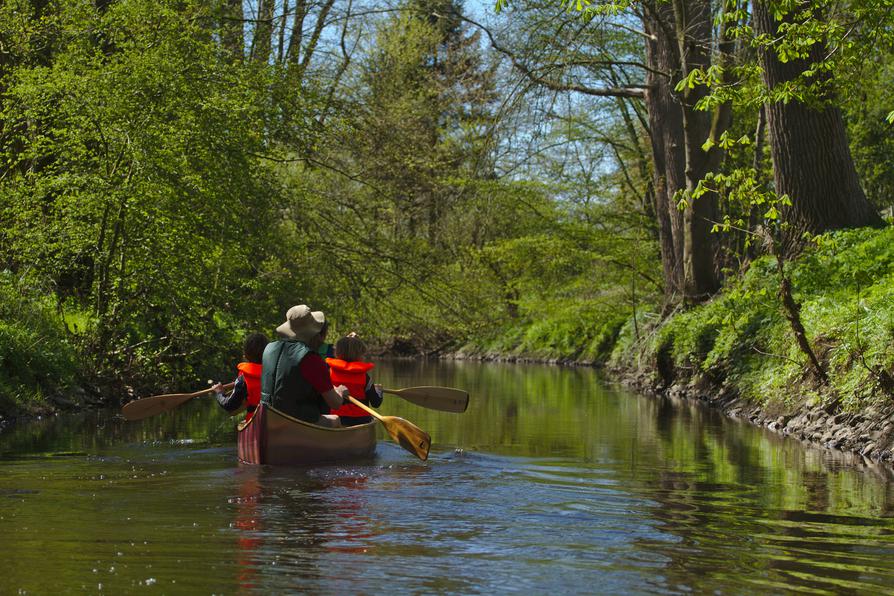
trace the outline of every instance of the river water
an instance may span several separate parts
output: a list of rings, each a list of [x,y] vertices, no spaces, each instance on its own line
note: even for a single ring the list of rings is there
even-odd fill
[[[111,411],[35,421],[0,434],[0,544],[6,559],[0,578],[0,594],[84,594],[481,593],[508,592],[612,594],[629,593],[894,593],[894,495],[889,472],[828,451],[816,450],[694,405],[635,395],[604,383],[595,370],[541,366],[462,363],[380,362],[374,377],[390,388],[443,384],[469,390],[473,400],[464,415],[427,411],[389,395],[379,411],[407,418],[433,435],[432,457],[424,464],[383,437],[372,461],[301,468],[255,467],[236,463],[233,423],[209,398],[194,400],[173,413],[128,423]]]

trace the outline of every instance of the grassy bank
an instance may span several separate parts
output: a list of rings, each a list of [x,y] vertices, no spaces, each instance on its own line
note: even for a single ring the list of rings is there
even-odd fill
[[[623,369],[635,368],[652,375],[657,385],[701,381],[730,388],[743,398],[765,405],[777,403],[786,407],[822,404],[853,411],[881,399],[891,399],[889,381],[894,365],[894,227],[881,230],[861,229],[830,234],[788,266],[807,336],[829,378],[828,386],[819,384],[808,372],[807,358],[799,349],[777,295],[779,283],[775,262],[768,257],[757,260],[712,301],[690,310],[677,312],[650,330],[649,335],[636,341],[626,326],[611,356],[611,365]]]
[[[55,310],[52,292],[5,272],[0,272],[0,416],[46,411],[48,398],[62,394],[77,383],[82,366],[76,350],[68,342],[66,330]]]
[[[820,385],[808,371],[807,357],[800,352],[778,296],[779,280],[774,259],[766,257],[756,260],[741,274],[731,274],[723,291],[708,303],[689,309],[679,309],[662,320],[642,304],[634,326],[630,306],[620,295],[600,301],[545,305],[537,311],[542,314],[511,326],[493,337],[469,342],[458,351],[468,357],[512,357],[545,360],[566,360],[607,365],[616,370],[650,378],[656,386],[697,383],[726,388],[757,404],[790,407],[834,404],[844,411],[854,411],[874,401],[891,398],[888,380],[894,373],[894,228],[860,229],[828,234],[787,266],[808,338],[829,376],[829,385]]]
[[[619,296],[596,301],[574,301],[544,305],[539,308],[531,308],[529,317],[513,322],[494,336],[471,339],[456,352],[462,357],[481,358],[513,358],[543,361],[572,361],[584,364],[601,364],[607,361],[617,344],[620,332],[630,318],[631,308],[622,306]]]
[[[598,298],[521,302],[519,319],[502,326],[498,333],[470,341],[457,351],[468,357],[509,357],[609,365],[613,369],[651,378],[656,387],[695,382],[729,390],[760,405],[779,404],[789,409],[820,404],[852,412],[879,400],[890,399],[893,388],[888,381],[894,373],[894,227],[880,230],[866,229],[832,233],[787,266],[809,340],[828,374],[829,383],[821,386],[809,372],[805,355],[799,351],[777,295],[779,281],[774,261],[767,257],[757,260],[740,275],[731,275],[724,291],[708,303],[689,309],[680,309],[660,321],[656,307],[638,303],[636,325],[631,315],[633,307],[624,292],[608,287]],[[78,352],[57,313],[53,293],[7,273],[0,276],[0,415],[46,410],[49,397],[61,395],[84,380],[79,371],[90,370],[86,357]]]

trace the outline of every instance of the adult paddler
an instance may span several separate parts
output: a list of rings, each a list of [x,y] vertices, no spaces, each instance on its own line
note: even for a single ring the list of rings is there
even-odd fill
[[[324,342],[327,328],[324,312],[313,311],[306,305],[296,305],[286,312],[286,321],[276,329],[281,339],[270,343],[265,348],[262,359],[261,402],[286,414],[307,422],[328,426],[338,426],[338,416],[328,415],[330,410],[339,408],[350,391],[344,386],[333,387],[326,364],[317,350]]]

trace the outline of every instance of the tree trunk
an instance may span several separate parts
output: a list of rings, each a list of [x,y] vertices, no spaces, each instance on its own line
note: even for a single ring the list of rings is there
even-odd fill
[[[678,209],[679,191],[692,191],[705,174],[718,168],[721,155],[720,149],[715,146],[706,151],[701,147],[709,137],[715,137],[729,124],[728,108],[719,115],[695,110],[695,104],[708,92],[702,85],[676,93],[675,86],[693,68],[705,68],[711,64],[712,24],[710,3],[703,0],[678,0],[672,4],[660,2],[646,4],[643,16],[644,31],[651,36],[646,44],[647,76],[646,103],[652,135],[657,216],[667,296],[682,295],[687,302],[701,302],[718,289],[718,281],[715,272],[713,241],[710,231],[716,216],[716,196],[710,192],[695,200],[690,199],[684,209]]]
[[[792,98],[787,103],[779,102],[769,103],[765,106],[770,149],[773,161],[776,194],[789,196],[793,205],[785,210],[784,217],[790,226],[785,245],[790,249],[796,247],[805,232],[820,233],[834,229],[883,224],[882,220],[869,203],[860,185],[850,152],[841,111],[830,102],[823,107],[812,107]],[[809,59],[781,62],[772,48],[762,47],[759,52],[765,85],[771,90],[798,77],[825,54],[825,44],[818,43],[813,46]],[[773,5],[767,0],[754,1],[754,25],[756,34],[767,34],[772,38],[778,37],[779,22],[773,18]],[[782,20],[792,22],[792,18],[787,16]]]
[[[285,33],[288,26],[289,0],[284,0],[282,8],[283,13],[278,26],[278,40],[276,58],[276,64],[284,64],[285,40]]]
[[[647,86],[645,101],[649,122],[654,169],[654,209],[657,220],[666,298],[671,301],[682,293],[683,279],[682,261],[683,249],[683,217],[674,200],[675,192],[685,187],[685,162],[682,117],[673,89],[678,80],[679,66],[674,39],[663,25],[673,21],[671,6],[663,4],[649,4],[643,16],[644,29],[650,36],[646,43],[646,60],[649,68],[646,79]]]
[[[220,13],[220,35],[221,45],[230,56],[232,63],[241,63],[244,58],[243,11],[241,0],[222,0],[219,7]]]
[[[298,65],[301,55],[301,49],[303,34],[304,23],[307,13],[307,5],[306,0],[296,0],[292,27],[286,54],[286,58],[289,63]]]
[[[690,304],[704,301],[718,289],[719,283],[715,274],[713,241],[711,229],[716,219],[716,193],[707,193],[696,199],[690,195],[706,174],[719,168],[721,153],[716,143],[706,150],[702,147],[709,138],[715,139],[718,132],[714,128],[715,123],[711,112],[696,109],[696,105],[709,91],[703,84],[685,88],[679,94],[684,136],[685,180],[688,202],[683,211],[683,296]],[[711,64],[712,16],[710,2],[702,0],[675,0],[673,4],[675,32],[682,77],[686,77],[695,69],[707,69]],[[723,122],[723,129],[729,122]]]
[[[264,63],[269,62],[272,45],[274,0],[260,0],[258,7],[258,13],[254,31],[254,36],[252,42],[251,57],[253,61]]]

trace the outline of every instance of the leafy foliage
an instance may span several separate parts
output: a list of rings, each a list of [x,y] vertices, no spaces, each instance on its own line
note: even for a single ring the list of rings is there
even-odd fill
[[[82,4],[61,2],[57,8],[66,32],[49,66],[23,64],[6,78],[3,119],[8,134],[3,138],[5,202],[0,213],[6,233],[0,245],[6,262],[15,270],[31,267],[54,282],[64,309],[91,313],[79,340],[96,359],[102,375],[143,377],[150,382],[193,376],[206,367],[196,360],[219,352],[220,341],[233,342],[228,330],[259,315],[250,296],[238,298],[239,286],[259,270],[255,253],[269,253],[276,213],[272,197],[277,186],[269,171],[251,155],[264,150],[262,132],[270,118],[257,91],[268,84],[264,70],[238,69],[220,61],[203,23],[202,4],[118,2],[101,11],[84,11]],[[39,36],[57,22],[32,21]],[[84,30],[65,22],[90,23]]]
[[[78,379],[80,375],[76,350],[69,344],[67,330],[57,317],[51,293],[25,277],[16,277],[8,271],[0,272],[0,408],[6,412],[18,410],[40,410],[43,399],[58,392]]]
[[[498,53],[485,51],[483,29],[463,14],[462,2],[406,0],[380,17],[355,17],[351,7],[321,3],[308,9],[304,34],[280,14],[243,22],[235,5],[188,0],[120,0],[105,2],[13,0],[0,5],[0,243],[0,329],[2,410],[16,409],[80,381],[76,368],[115,396],[185,389],[211,376],[229,375],[244,333],[272,330],[288,307],[302,301],[326,310],[335,334],[353,330],[394,351],[434,353],[463,345],[470,352],[617,363],[644,346],[649,357],[719,379],[738,379],[754,396],[777,390],[804,372],[786,336],[766,258],[753,262],[741,282],[702,309],[680,312],[661,328],[655,325],[673,298],[658,243],[665,215],[683,222],[677,209],[659,211],[657,164],[650,157],[656,125],[639,97],[648,69],[643,39],[627,17],[643,3],[514,3],[507,41]],[[822,22],[800,11],[773,40],[754,35],[743,11],[727,5],[725,20],[739,38],[737,59],[687,70],[676,91],[707,110],[732,104],[733,123],[723,133],[698,140],[690,149],[724,152],[717,171],[679,195],[689,202],[723,198],[711,224],[728,233],[714,261],[732,276],[757,253],[751,239],[757,225],[779,230],[789,199],[772,191],[769,161],[754,122],[766,100],[833,102],[842,94],[858,163],[877,206],[890,203],[889,106],[885,104],[890,68],[859,68],[859,58],[874,39],[890,54],[890,32],[868,24],[883,17],[882,3],[866,2]],[[892,359],[881,347],[889,338],[886,233],[829,235],[792,273],[807,325],[818,338],[838,391],[855,397]],[[763,89],[753,51],[771,43],[785,60],[802,59],[822,43],[834,50],[816,69],[770,93]],[[561,90],[586,87],[630,92],[589,103]],[[547,86],[537,87],[516,73],[520,64]],[[684,246],[678,229],[669,239],[677,252]],[[854,91],[866,80],[862,102]],[[830,296],[848,307],[833,310]]]
[[[891,304],[894,269],[894,232],[890,228],[882,231],[865,229],[823,235],[818,247],[793,265],[792,274],[806,328],[819,337],[820,352],[829,372],[831,388],[826,399],[838,399],[845,408],[855,408],[865,401],[886,396],[876,372],[894,367],[894,315]],[[665,353],[677,369],[735,385],[745,397],[761,402],[783,399],[814,398],[804,378],[804,358],[793,341],[776,298],[775,264],[769,256],[755,262],[741,280],[708,304],[673,316],[657,331],[648,348],[651,358],[660,359]]]

